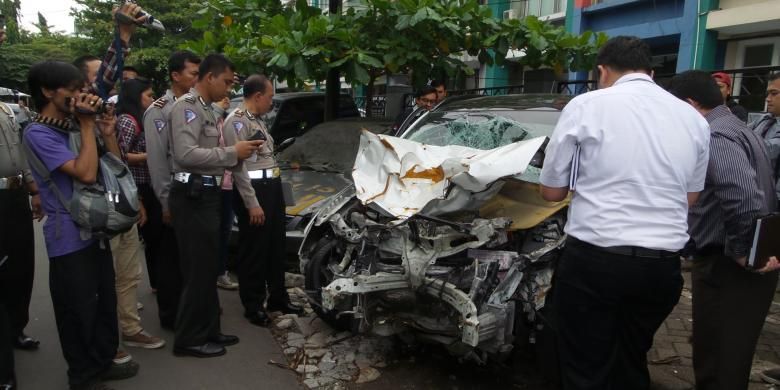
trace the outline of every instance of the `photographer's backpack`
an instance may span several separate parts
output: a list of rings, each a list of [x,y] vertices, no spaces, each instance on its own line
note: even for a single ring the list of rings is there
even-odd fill
[[[69,213],[80,230],[83,239],[91,237],[97,239],[111,238],[116,235],[128,231],[138,221],[140,205],[137,187],[127,166],[121,159],[103,148],[98,141],[98,172],[96,182],[88,185],[72,178],[73,188],[72,198],[67,199],[53,181],[50,172],[25,142],[23,142],[24,148],[30,167],[43,181]],[[81,135],[77,128],[69,122],[54,120],[38,117],[33,123],[41,124],[53,130],[67,134],[69,141],[69,148],[75,155],[79,154],[81,143]]]

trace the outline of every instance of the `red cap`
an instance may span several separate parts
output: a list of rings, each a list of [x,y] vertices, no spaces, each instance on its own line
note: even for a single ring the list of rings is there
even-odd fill
[[[725,84],[730,88],[732,84],[732,81],[731,76],[725,73],[721,72],[717,72],[712,74],[712,76],[716,81],[721,82]]]

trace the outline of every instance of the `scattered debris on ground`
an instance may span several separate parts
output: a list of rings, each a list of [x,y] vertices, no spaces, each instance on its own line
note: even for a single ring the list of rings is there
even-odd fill
[[[272,322],[270,329],[275,338],[280,344],[287,359],[287,364],[269,360],[269,364],[294,371],[299,375],[306,388],[333,390],[346,389],[348,384],[353,383],[359,384],[373,382],[381,376],[379,369],[387,366],[387,360],[393,349],[393,343],[391,339],[380,337],[361,335],[354,335],[350,332],[338,332],[314,314],[303,290],[303,276],[286,272],[285,280],[292,303],[305,307],[305,316],[299,317],[293,314],[283,315],[271,312]]]

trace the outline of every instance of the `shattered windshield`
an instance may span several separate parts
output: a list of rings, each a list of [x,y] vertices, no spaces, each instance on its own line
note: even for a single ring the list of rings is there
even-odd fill
[[[361,129],[366,129],[374,133],[384,133],[392,126],[390,122],[366,120],[356,118],[338,120],[319,124],[296,139],[292,145],[279,154],[278,159],[283,167],[297,168],[326,172],[336,172],[348,174],[352,171],[359,146]]]
[[[524,110],[462,110],[446,112],[431,112],[406,133],[403,138],[435,146],[457,145],[485,150],[492,149],[512,143],[541,136],[550,136],[561,111],[545,108]]]

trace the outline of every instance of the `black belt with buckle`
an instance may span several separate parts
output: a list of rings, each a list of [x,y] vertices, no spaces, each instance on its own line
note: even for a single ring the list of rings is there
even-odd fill
[[[24,187],[24,182],[22,173],[18,175],[0,178],[0,190],[13,190],[20,189]]]
[[[594,245],[570,236],[567,239],[567,245],[578,246],[595,250],[612,254],[635,257],[661,259],[666,258],[679,257],[679,251],[672,251],[644,248],[645,247],[629,246],[621,246],[603,247]]]

